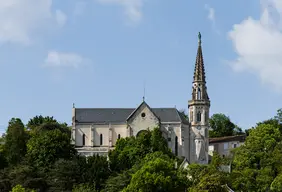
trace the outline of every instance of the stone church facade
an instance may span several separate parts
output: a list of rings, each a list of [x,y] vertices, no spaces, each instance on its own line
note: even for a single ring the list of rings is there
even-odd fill
[[[94,154],[107,155],[108,151],[114,149],[117,139],[132,136],[136,136],[143,131],[149,129],[151,130],[156,127],[160,128],[164,137],[167,141],[169,147],[175,155],[184,157],[191,163],[197,163],[204,164],[208,163],[208,149],[209,145],[208,134],[209,124],[208,126],[210,102],[207,92],[201,42],[201,34],[199,33],[198,47],[192,87],[192,98],[188,102],[188,111],[189,121],[175,108],[152,108],[144,101],[136,108],[75,108],[73,105],[72,114],[72,141],[76,148],[79,154],[89,156]]]

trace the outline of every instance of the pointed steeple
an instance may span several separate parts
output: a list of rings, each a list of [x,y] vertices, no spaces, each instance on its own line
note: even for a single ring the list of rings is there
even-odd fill
[[[195,80],[192,82],[204,82],[205,84],[205,75],[204,62],[202,53],[201,38],[201,34],[199,31],[198,38],[198,47],[196,61],[195,67],[193,80]]]
[[[190,140],[190,149],[192,145],[193,149],[189,151],[190,162],[194,162],[202,164],[208,164],[208,151],[206,150],[209,145],[208,133],[209,129],[209,118],[210,102],[207,90],[205,75],[204,62],[202,51],[201,39],[201,35],[199,32],[198,37],[198,47],[193,80],[192,87],[192,98],[188,102],[190,129],[189,128],[190,134],[195,138]]]

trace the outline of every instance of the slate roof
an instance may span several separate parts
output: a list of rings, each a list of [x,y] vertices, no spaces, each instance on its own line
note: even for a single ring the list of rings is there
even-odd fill
[[[244,142],[246,138],[246,135],[238,135],[234,136],[230,136],[222,137],[213,138],[209,138],[209,142],[210,144],[213,143],[217,143],[226,142],[235,141]]]
[[[125,123],[130,114],[136,109],[134,108],[75,108],[76,118],[76,122],[85,123],[106,123],[104,124],[111,123]],[[151,108],[153,112],[157,115],[161,122],[182,122],[187,124],[188,122],[180,113],[177,109],[173,108]]]

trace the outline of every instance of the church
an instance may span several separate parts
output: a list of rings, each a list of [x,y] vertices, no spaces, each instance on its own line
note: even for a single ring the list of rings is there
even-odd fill
[[[72,113],[72,142],[80,155],[90,156],[94,154],[107,155],[108,151],[114,149],[116,143],[119,138],[134,136],[138,136],[143,131],[157,127],[161,129],[163,136],[167,141],[169,147],[175,155],[186,158],[191,163],[208,164],[208,153],[209,141],[208,137],[209,123],[208,125],[209,118],[210,100],[208,96],[205,78],[205,72],[201,41],[201,35],[199,32],[198,39],[198,46],[192,85],[192,96],[188,103],[188,112],[189,120],[184,117],[176,108],[154,108],[150,106],[144,101],[136,108],[77,108],[73,106]]]

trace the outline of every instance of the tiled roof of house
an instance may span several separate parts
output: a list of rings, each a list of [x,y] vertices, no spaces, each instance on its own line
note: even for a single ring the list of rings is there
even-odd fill
[[[223,142],[236,141],[244,142],[246,138],[246,135],[239,135],[235,136],[231,136],[221,137],[213,138],[209,138],[209,143],[219,143]]]

